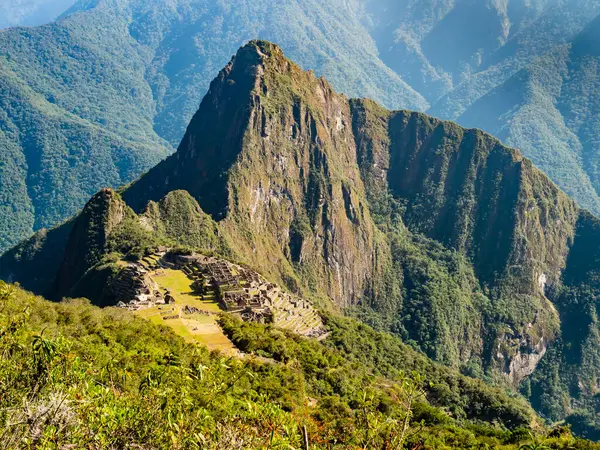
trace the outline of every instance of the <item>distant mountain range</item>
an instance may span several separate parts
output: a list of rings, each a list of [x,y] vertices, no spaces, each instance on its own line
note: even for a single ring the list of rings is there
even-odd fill
[[[599,16],[570,42],[556,47],[548,53],[532,62],[470,105],[457,119],[463,125],[486,129],[506,142],[520,149],[528,156],[568,193],[582,204],[596,213],[600,211],[598,192],[600,184],[600,59],[600,17]]]
[[[592,115],[598,110],[597,94],[600,83],[597,71],[600,40],[592,36],[599,28],[600,1],[558,1],[552,0],[480,1],[458,0],[429,2],[427,6],[417,1],[376,1],[368,3],[372,16],[371,32],[377,43],[381,59],[428,100],[430,106],[427,113],[445,119],[454,120],[467,127],[479,127],[501,138],[506,144],[518,148],[544,171],[564,190],[582,205],[596,213],[600,213],[600,188],[594,156],[598,151],[598,144],[588,136],[599,134]]]

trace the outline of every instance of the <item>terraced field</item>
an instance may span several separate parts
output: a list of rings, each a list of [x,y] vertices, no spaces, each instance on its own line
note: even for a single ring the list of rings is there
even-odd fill
[[[191,287],[192,281],[181,270],[163,269],[158,269],[149,274],[165,294],[169,291],[175,300],[175,304],[162,305],[136,311],[135,314],[158,324],[166,325],[171,328],[188,342],[201,343],[207,346],[209,350],[218,350],[235,355],[238,351],[223,333],[216,321],[217,315],[221,310],[217,302],[208,295],[204,300],[195,295]],[[187,305],[203,313],[186,314],[184,311]]]
[[[134,265],[129,274],[132,283],[136,286],[137,298],[121,305],[139,316],[171,328],[188,342],[201,343],[211,350],[219,350],[239,357],[239,353],[217,324],[217,317],[222,311],[221,302],[217,301],[217,295],[221,296],[230,313],[238,314],[245,320],[272,320],[275,326],[306,336],[319,338],[325,335],[321,318],[310,302],[289,294],[251,270],[217,258],[198,255],[174,256],[164,259],[165,253],[146,257]],[[126,289],[128,282],[124,279],[121,283]],[[131,295],[128,290],[124,295]]]

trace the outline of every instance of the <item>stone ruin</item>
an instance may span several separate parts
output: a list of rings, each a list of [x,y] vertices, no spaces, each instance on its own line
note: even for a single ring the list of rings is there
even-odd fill
[[[318,337],[324,334],[322,321],[310,302],[285,292],[278,286],[269,282],[256,272],[247,268],[222,259],[200,255],[187,255],[168,253],[152,259],[152,264],[131,263],[123,270],[114,284],[119,302],[118,306],[136,310],[176,303],[172,292],[162,293],[158,285],[150,276],[150,272],[166,268],[181,270],[192,280],[192,289],[201,299],[211,296],[218,301],[223,310],[238,315],[244,320],[265,323],[273,323],[277,326],[311,337]],[[200,310],[186,305],[183,310],[183,314],[198,314]]]
[[[168,289],[167,292],[164,297],[164,303],[167,304],[173,304],[175,303],[175,299],[170,289]]]
[[[183,310],[184,315],[190,315],[195,314],[199,315],[210,316],[214,314],[214,313],[207,311],[201,310],[197,308],[193,307],[189,305],[186,305]]]
[[[140,265],[136,264],[129,264],[120,271],[117,277],[111,284],[111,289],[119,307],[125,307],[131,310],[135,310],[142,309],[165,303],[165,299],[158,286],[151,278],[147,269]]]
[[[224,310],[238,315],[247,321],[254,321],[264,323],[274,323],[278,326],[309,336],[319,336],[323,334],[323,329],[321,320],[310,302],[285,292],[275,284],[269,282],[256,272],[247,268],[221,259],[199,255],[170,255],[168,263],[187,274],[193,281],[192,287],[197,295],[202,298],[212,293]]]

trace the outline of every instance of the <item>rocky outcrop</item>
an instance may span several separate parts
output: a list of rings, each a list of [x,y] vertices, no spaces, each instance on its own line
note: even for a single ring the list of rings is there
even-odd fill
[[[135,209],[142,209],[147,199],[155,199],[174,189],[184,189],[197,199],[202,209],[220,221],[220,227],[237,254],[252,262],[258,269],[296,290],[302,290],[308,283],[341,306],[358,303],[372,271],[374,229],[357,163],[350,108],[346,98],[334,92],[328,83],[301,69],[285,58],[280,48],[265,42],[252,42],[241,49],[231,62],[218,76],[190,125],[177,153],[155,168],[124,192],[124,199]]]
[[[506,372],[511,380],[515,381],[518,383],[534,372],[543,356],[544,356],[547,350],[547,344],[544,338],[542,336],[537,344],[533,345],[526,340],[522,341],[523,350],[518,352],[511,358],[508,369]]]

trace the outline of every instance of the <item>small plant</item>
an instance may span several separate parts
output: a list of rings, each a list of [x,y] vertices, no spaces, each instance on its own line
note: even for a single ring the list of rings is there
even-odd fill
[[[531,443],[525,444],[520,445],[519,450],[550,450],[550,447],[549,447],[538,440],[538,439],[534,434],[530,432],[529,434],[531,439]]]

